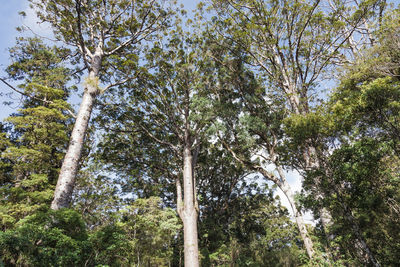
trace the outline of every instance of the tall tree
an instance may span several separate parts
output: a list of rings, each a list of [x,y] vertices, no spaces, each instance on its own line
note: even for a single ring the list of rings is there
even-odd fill
[[[70,202],[81,155],[85,136],[95,100],[101,91],[125,82],[128,78],[121,75],[121,70],[129,66],[131,70],[136,69],[139,59],[140,45],[143,41],[148,40],[159,30],[167,25],[171,9],[163,7],[163,1],[152,0],[136,2],[125,0],[121,1],[73,0],[56,1],[52,0],[30,0],[40,20],[49,23],[56,39],[71,49],[72,58],[71,63],[80,67],[80,71],[86,70],[88,76],[85,80],[82,101],[76,119],[67,151],[63,162],[51,207],[56,210],[68,206]],[[128,48],[135,53],[127,57]],[[104,89],[99,88],[101,83],[107,84]]]
[[[11,79],[23,81],[16,87],[11,87],[16,91],[22,93],[24,97],[21,108],[18,113],[12,115],[6,119],[12,128],[10,132],[11,139],[2,153],[2,160],[7,160],[11,167],[11,174],[8,179],[2,179],[1,189],[2,193],[2,220],[3,227],[9,227],[25,216],[32,214],[35,210],[49,205],[67,144],[71,127],[70,105],[66,102],[71,89],[67,84],[70,79],[71,71],[64,66],[61,60],[68,51],[54,47],[49,47],[37,38],[19,38],[16,46],[10,49],[13,63],[6,69]]]
[[[345,254],[364,265],[371,264],[375,265],[394,266],[396,261],[392,255],[397,253],[399,231],[392,227],[398,224],[399,204],[400,200],[398,186],[399,180],[397,167],[399,158],[399,137],[398,132],[400,124],[399,117],[399,48],[399,12],[396,10],[383,19],[381,28],[373,35],[376,43],[371,49],[365,50],[355,65],[350,68],[343,74],[340,85],[335,90],[325,108],[314,114],[320,123],[314,129],[321,143],[331,144],[330,154],[325,158],[323,170],[316,168],[306,175],[305,186],[310,187],[315,176],[319,174],[323,177],[323,190],[326,197],[321,204],[332,212],[335,224],[331,229],[337,237],[338,243]],[[313,194],[307,196],[309,205],[314,205]],[[325,177],[327,172],[331,177]]]
[[[352,4],[339,1],[251,1],[213,1],[213,7],[219,16],[214,24],[219,34],[226,42],[226,47],[232,47],[232,42],[246,54],[246,63],[257,71],[264,80],[265,88],[269,89],[272,93],[284,99],[286,112],[292,116],[298,118],[307,115],[312,109],[316,102],[315,94],[321,95],[316,89],[320,88],[318,84],[332,72],[337,64],[342,64],[349,60],[348,53],[352,48],[357,48],[357,42],[370,43],[368,27],[373,20],[382,12],[385,3],[381,1],[363,1]],[[311,138],[304,141],[303,145],[294,149],[296,155],[285,162],[286,152],[275,150],[276,155],[268,154],[268,160],[276,166],[289,165],[297,168],[303,172],[320,164],[318,157],[319,153],[318,149]],[[329,212],[322,207],[318,214],[327,231],[331,222]],[[316,176],[314,190],[318,192],[319,181]],[[274,162],[274,156],[279,156],[280,160]],[[319,199],[323,199],[323,195],[316,195]],[[263,99],[268,104],[269,98]],[[312,255],[311,248],[308,255]]]
[[[253,72],[244,66],[244,58],[239,49],[232,53],[218,45],[212,45],[214,58],[218,62],[217,86],[213,90],[218,101],[214,101],[214,111],[219,120],[214,123],[214,133],[223,145],[232,155],[234,160],[249,171],[262,174],[264,178],[273,182],[283,191],[288,200],[309,257],[311,258],[314,253],[313,245],[299,207],[295,201],[295,196],[286,178],[286,173],[279,159],[280,144],[284,136],[281,125],[283,120],[287,115],[285,114],[284,101],[276,95],[266,92],[261,82],[255,76]]]
[[[152,70],[138,77],[138,82],[131,87],[136,89],[130,94],[125,106],[117,107],[113,104],[108,106],[122,110],[122,114],[113,112],[111,119],[117,116],[125,121],[121,123],[142,132],[160,147],[159,153],[167,152],[170,156],[166,160],[180,163],[175,167],[179,172],[172,173],[176,184],[176,201],[177,211],[183,222],[185,255],[185,266],[199,266],[198,235],[197,225],[199,208],[196,193],[197,183],[195,177],[195,168],[202,138],[206,132],[207,126],[211,118],[209,107],[205,97],[210,86],[208,82],[209,76],[213,74],[210,70],[210,62],[206,56],[201,36],[184,32],[178,24],[169,34],[168,41],[157,44],[147,52],[148,68]],[[126,95],[121,96],[126,99]]]

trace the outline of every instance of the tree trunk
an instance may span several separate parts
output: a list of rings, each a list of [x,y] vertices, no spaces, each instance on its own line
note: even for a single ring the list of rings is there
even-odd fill
[[[278,171],[280,172],[281,179],[277,185],[279,186],[279,187],[283,192],[287,198],[290,205],[292,209],[296,222],[298,228],[305,247],[310,260],[315,252],[314,250],[312,241],[308,235],[308,232],[304,221],[301,213],[297,208],[294,197],[293,193],[289,184],[286,180],[283,175],[282,170]]]
[[[318,169],[322,168],[319,160],[317,151],[315,147],[311,145],[309,145],[303,155],[306,170]],[[332,217],[329,211],[324,207],[320,207],[318,211],[323,229],[326,235],[327,240],[332,240],[333,238],[329,233],[329,229],[332,225]],[[321,201],[323,200],[324,196],[321,190],[321,181],[320,177],[316,177],[314,181],[314,189],[317,193],[316,200]]]
[[[292,113],[299,115],[305,115],[309,113],[308,106],[308,99],[303,99],[303,105],[300,97],[294,87],[289,85],[291,84],[287,79],[286,84],[287,84],[285,92],[287,92],[288,96],[288,101],[292,108]],[[319,162],[316,148],[312,145],[308,144],[303,154],[303,158],[305,163],[305,170],[309,170],[315,168],[320,168],[320,162]],[[324,230],[327,235],[329,241],[328,235],[329,229],[332,224],[332,218],[329,211],[323,207],[318,210],[321,219],[321,223]],[[324,197],[320,192],[320,187],[321,181],[317,178],[315,181],[314,191],[315,189],[318,193],[319,191],[318,198],[322,200]],[[307,140],[310,142],[312,140]]]
[[[358,256],[364,264],[371,264],[375,267],[380,267],[379,263],[372,252],[361,234],[357,224],[353,221],[352,223],[355,236],[356,236],[355,244],[357,248],[357,252]]]
[[[69,145],[61,168],[55,191],[53,200],[51,204],[51,209],[56,210],[68,207],[71,201],[76,175],[78,171],[79,163],[84,143],[84,140],[88,125],[92,111],[94,102],[98,93],[98,75],[101,64],[101,56],[97,55],[93,59],[92,69],[90,70],[88,79],[86,82],[82,99],[70,139]]]
[[[181,189],[180,183],[178,178],[177,183],[177,195],[178,199],[177,203],[178,209],[178,213],[183,221],[184,233],[184,263],[185,267],[199,267],[199,262],[198,241],[197,222],[198,214],[195,205],[195,187],[193,173],[193,159],[192,154],[190,148],[186,146],[184,149],[183,158],[184,163],[183,178],[183,204],[182,206],[181,193],[178,191]]]
[[[370,249],[365,240],[363,236],[359,227],[358,223],[354,217],[352,212],[350,208],[347,206],[345,202],[342,202],[342,205],[344,216],[350,224],[354,235],[355,237],[355,242],[354,240],[357,255],[361,262],[366,265],[371,265],[375,267],[380,267],[379,263]],[[337,194],[340,195],[340,191],[336,187]]]

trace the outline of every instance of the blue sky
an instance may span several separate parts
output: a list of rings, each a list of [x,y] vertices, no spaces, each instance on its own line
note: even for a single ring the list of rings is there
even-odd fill
[[[35,20],[36,19],[34,13],[29,8],[29,4],[28,0],[0,0],[1,4],[0,9],[0,54],[0,77],[6,77],[4,70],[11,62],[9,57],[8,48],[12,47],[15,43],[15,38],[20,34],[16,31],[16,27],[24,25],[29,26],[35,33],[39,33],[41,35],[47,35],[50,30],[45,27],[37,24]],[[16,93],[12,94],[11,99],[8,94],[12,92],[12,90],[2,83],[0,83],[0,121],[3,121],[10,113],[17,112],[19,107],[18,100],[20,96]],[[186,10],[193,10],[199,1],[197,0],[182,0],[178,3],[183,3]],[[18,14],[21,10],[27,13],[27,17],[24,19]],[[4,101],[11,101],[14,100],[14,104],[10,105],[4,105]],[[11,84],[16,85],[16,82]]]
[[[21,26],[23,22],[21,16],[17,13],[20,11],[26,10],[28,6],[28,2],[25,0],[15,0],[9,1],[5,0],[1,0],[2,4],[0,10],[0,25],[2,25],[0,28],[0,37],[1,35],[0,44],[0,78],[5,76],[4,70],[10,62],[9,57],[8,48],[12,46],[15,42],[15,39],[17,35],[17,31],[14,29],[18,26]],[[4,106],[3,101],[9,101],[10,98],[3,95],[11,92],[12,91],[3,84],[0,84],[0,121],[7,117],[9,113],[15,111],[16,104],[11,106],[15,108],[13,110],[8,106]],[[14,93],[14,98],[17,97]]]

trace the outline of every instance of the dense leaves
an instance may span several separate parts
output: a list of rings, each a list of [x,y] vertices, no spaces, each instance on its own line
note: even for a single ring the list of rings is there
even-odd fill
[[[172,1],[29,0],[40,19],[53,29],[54,47],[39,38],[18,38],[14,47],[9,50],[12,62],[6,69],[9,78],[1,80],[12,90],[22,95],[20,109],[0,123],[0,266],[197,266],[199,262],[204,266],[397,266],[400,253],[400,175],[400,63],[399,10],[387,7],[385,1],[279,1],[261,0],[231,1],[217,0],[199,4],[195,23]],[[73,176],[66,202],[52,211],[50,205],[65,154],[77,141],[82,145],[77,157],[71,157],[76,169],[63,168],[65,173]],[[77,117],[69,102],[80,86],[89,103]],[[291,188],[294,179],[302,182],[302,192],[297,193]],[[290,207],[284,208],[276,194],[281,190]],[[314,223],[306,223],[303,218],[304,212],[313,212]],[[73,124],[81,138],[71,140]],[[60,208],[71,199],[71,208]],[[95,117],[89,121],[93,106]]]
[[[41,207],[47,206],[51,199],[61,163],[68,140],[68,136],[70,129],[71,117],[68,111],[71,107],[66,101],[70,90],[66,85],[68,79],[68,69],[64,67],[60,59],[63,51],[48,47],[36,38],[21,39],[16,46],[10,50],[14,62],[7,70],[11,78],[22,81],[19,87],[28,97],[24,100],[23,105],[17,114],[12,115],[5,120],[11,128],[8,133],[9,141],[3,132],[4,144],[2,154],[2,159],[9,169],[4,169],[1,189],[2,195],[1,203],[2,225],[3,229],[11,227],[20,219]],[[6,175],[13,175],[7,179]]]

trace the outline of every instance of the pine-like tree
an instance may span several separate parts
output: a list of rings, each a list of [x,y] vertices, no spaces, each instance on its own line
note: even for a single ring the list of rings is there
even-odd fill
[[[13,170],[7,171],[6,176],[1,182],[1,213],[3,229],[13,227],[18,220],[32,213],[36,210],[49,206],[57,179],[62,160],[68,143],[71,123],[70,106],[66,101],[70,90],[67,85],[70,79],[69,70],[63,66],[61,60],[67,51],[47,46],[37,38],[19,38],[16,46],[10,49],[11,56],[13,63],[6,69],[11,79],[22,82],[15,89],[23,93],[24,98],[17,113],[12,115],[6,119],[11,128],[7,133],[2,133],[2,162],[3,166]]]

